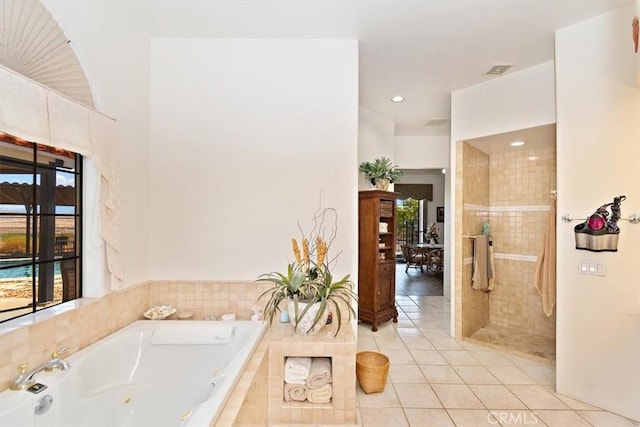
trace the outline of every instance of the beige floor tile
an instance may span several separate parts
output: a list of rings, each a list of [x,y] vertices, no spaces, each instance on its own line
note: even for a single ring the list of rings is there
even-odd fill
[[[603,411],[578,411],[578,414],[585,418],[588,421],[595,427],[637,427],[640,423],[635,423],[623,417],[609,412]]]
[[[413,319],[413,322],[417,328],[423,329],[436,328],[440,328],[439,323],[433,320],[429,319],[422,318],[420,319]]]
[[[519,356],[508,353],[505,353],[505,357],[511,361],[515,366],[548,366],[547,364],[534,360]]]
[[[432,350],[409,350],[414,359],[417,364],[422,365],[448,365],[446,361],[438,351]]]
[[[525,374],[525,373],[516,366],[510,367],[486,367],[501,383],[506,384],[536,384],[536,382]]]
[[[465,383],[470,384],[501,384],[485,367],[479,366],[455,366],[454,368],[459,376],[462,378]]]
[[[463,350],[463,348],[456,339],[450,338],[430,338],[431,343],[433,344],[436,349],[441,350]]]
[[[426,319],[428,317],[427,316],[424,312],[420,311],[416,312],[407,312],[406,314],[407,318],[415,321],[416,320]]]
[[[481,350],[479,351],[471,351],[472,355],[484,366],[514,366],[508,359],[498,352],[490,350]]]
[[[462,384],[465,382],[458,375],[453,367],[447,366],[425,365],[420,365],[420,368],[429,383],[438,384]]]
[[[397,330],[398,335],[402,338],[414,337],[418,337],[423,338],[424,336],[420,330],[418,329],[413,325],[410,327],[404,328],[398,327]]]
[[[366,351],[368,350],[373,351],[377,351],[378,349],[376,342],[374,338],[369,336],[365,336],[363,337],[359,337],[357,343],[358,351]]]
[[[449,415],[453,420],[456,427],[472,427],[491,426],[495,427],[497,424],[491,414],[488,410],[473,410],[453,409],[447,410]]]
[[[590,427],[592,425],[574,411],[554,410],[536,410],[535,413],[548,427]]]
[[[542,385],[555,385],[556,375],[556,371],[554,367],[548,366],[524,366],[519,368],[526,373],[529,377],[533,379],[538,383]]]
[[[546,425],[537,415],[536,411],[528,409],[489,409],[489,423],[495,425],[501,425],[505,427],[516,426],[527,426],[546,427]]]
[[[403,337],[403,340],[407,349],[435,350],[435,348],[427,338],[421,337]]]
[[[421,333],[427,338],[431,339],[432,338],[450,338],[449,332],[445,330],[441,329],[431,328],[420,328]]]
[[[570,408],[574,410],[597,411],[602,411],[602,409],[600,408],[569,397],[559,394],[555,392],[554,387],[549,386],[545,386],[545,388],[564,403]]]
[[[424,312],[422,308],[414,304],[410,304],[412,305],[402,305],[400,306],[403,311],[408,314],[411,313],[422,313]]]
[[[392,349],[406,349],[404,342],[400,338],[396,337],[388,337],[382,336],[380,337],[375,337],[375,342],[377,343],[379,350]]]
[[[471,355],[471,353],[465,350],[440,350],[441,355],[445,358],[450,365],[455,366],[476,366],[481,364]]]
[[[449,384],[432,384],[432,387],[446,409],[452,408],[457,409],[472,409],[485,408],[479,399],[478,399],[467,385]]]
[[[408,328],[415,327],[415,325],[411,319],[401,319],[399,318],[397,323],[396,326],[398,328]]]
[[[357,392],[358,400],[360,408],[369,408],[373,407],[382,408],[388,408],[401,407],[401,405],[394,388],[390,382],[385,385],[384,391],[380,393],[376,393],[366,394],[358,385]]]
[[[394,384],[397,394],[403,408],[442,408],[440,401],[428,384]]]
[[[410,426],[413,427],[423,427],[427,426],[432,427],[455,427],[450,417],[444,409],[413,409],[409,408],[404,410]]]
[[[526,406],[512,393],[503,385],[468,385],[471,389],[487,408],[492,409],[526,409]]]
[[[409,425],[402,409],[400,408],[361,408],[361,415],[362,427],[387,427],[391,426],[396,427],[408,427]]]
[[[561,409],[568,410],[568,407],[551,393],[539,385],[509,385],[508,388],[512,392],[528,407],[532,409]]]
[[[426,383],[427,381],[425,377],[420,369],[417,365],[403,365],[391,364],[390,367],[389,373],[391,380],[394,384],[403,383]]]
[[[385,349],[380,352],[384,354],[390,359],[390,364],[416,364],[416,362],[413,358],[409,350],[403,349]]]

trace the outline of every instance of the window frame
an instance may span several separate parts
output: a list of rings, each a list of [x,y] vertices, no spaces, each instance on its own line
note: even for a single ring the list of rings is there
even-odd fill
[[[0,211],[0,217],[23,217],[25,222],[25,230],[30,229],[25,239],[30,235],[28,245],[25,249],[26,255],[23,262],[9,266],[0,266],[0,271],[16,267],[31,268],[31,276],[23,279],[31,281],[31,304],[1,309],[0,314],[4,315],[17,310],[20,314],[4,318],[0,323],[41,312],[66,302],[81,298],[83,293],[82,278],[83,228],[83,156],[71,151],[19,139],[7,134],[0,132],[0,142],[16,145],[26,152],[25,147],[30,151],[31,156],[30,160],[0,153],[0,162],[4,165],[13,165],[31,173],[30,197],[33,202],[31,210],[26,209],[19,213]],[[74,176],[73,213],[58,213],[58,206],[64,206],[55,200],[58,186],[58,173],[70,174]],[[39,274],[36,274],[36,267],[49,263],[53,264],[51,279],[55,283],[55,264],[59,262],[62,279],[62,298],[56,302],[53,298],[55,284],[50,287],[39,287]],[[64,242],[56,233],[58,222],[60,218],[73,218],[73,245]],[[44,187],[42,181],[44,176],[43,172],[48,173],[49,179],[53,179],[54,192],[53,203],[48,205],[51,212],[43,212],[43,206],[47,204],[42,202]],[[42,156],[51,158],[47,154],[61,154],[70,158],[73,165],[72,169],[63,165],[39,162]],[[40,245],[43,220],[53,229],[44,241],[49,244],[43,249]],[[51,292],[51,300],[43,296]],[[47,306],[42,306],[40,297],[44,297],[41,301]],[[28,307],[32,310],[24,312]],[[11,258],[1,257],[6,260]],[[30,254],[26,251],[30,248]]]

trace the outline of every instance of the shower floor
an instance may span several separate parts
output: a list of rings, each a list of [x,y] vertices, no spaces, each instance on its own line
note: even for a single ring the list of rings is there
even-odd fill
[[[489,324],[472,335],[468,340],[474,342],[496,348],[533,359],[548,363],[555,364],[555,340],[553,339],[491,324]]]

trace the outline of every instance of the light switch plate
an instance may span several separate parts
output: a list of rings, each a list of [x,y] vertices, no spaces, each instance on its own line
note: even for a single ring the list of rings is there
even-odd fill
[[[588,260],[580,259],[578,263],[578,273],[581,274],[593,275],[606,276],[606,265],[604,262],[596,260]]]

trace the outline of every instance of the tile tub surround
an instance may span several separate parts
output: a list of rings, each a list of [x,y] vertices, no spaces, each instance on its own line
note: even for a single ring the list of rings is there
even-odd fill
[[[63,347],[68,347],[68,356],[90,345],[134,321],[143,319],[142,313],[150,306],[151,292],[148,283],[143,283],[110,294],[101,298],[85,298],[64,303],[37,313],[8,321],[0,325],[0,390],[6,389],[17,374],[17,367],[24,362],[34,367],[51,359],[51,353]]]
[[[219,317],[226,313],[235,313],[240,321],[250,319],[250,309],[257,301],[260,294],[269,287],[268,283],[219,281],[156,281],[142,283],[109,294],[101,298],[85,298],[69,302],[26,316],[0,324],[0,390],[6,389],[17,373],[17,367],[23,363],[35,366],[49,360],[51,353],[63,347],[67,347],[69,355],[101,339],[134,321],[143,319],[143,312],[153,305],[172,305],[180,311],[191,311],[195,319],[212,316]],[[264,302],[257,302],[261,307]]]

